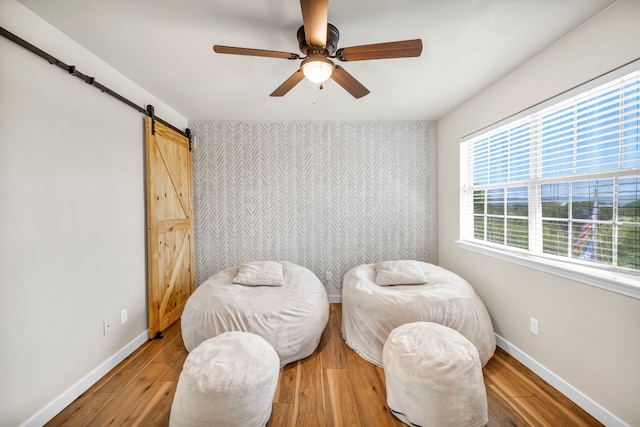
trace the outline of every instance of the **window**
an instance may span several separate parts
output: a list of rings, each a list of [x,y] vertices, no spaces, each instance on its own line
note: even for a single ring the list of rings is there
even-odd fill
[[[607,277],[614,287],[626,281],[625,293],[640,297],[640,63],[634,63],[611,75],[607,75],[463,139],[461,146],[461,244],[501,256],[517,257],[526,262],[580,273],[582,277],[592,276]]]

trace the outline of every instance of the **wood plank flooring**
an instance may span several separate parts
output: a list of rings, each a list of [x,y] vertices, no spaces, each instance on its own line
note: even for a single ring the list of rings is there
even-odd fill
[[[341,304],[331,304],[330,318],[318,348],[310,357],[288,365],[281,369],[273,406],[269,427],[304,426],[405,426],[390,413],[386,405],[385,380],[383,369],[370,364],[353,352],[343,341],[341,335]],[[46,426],[167,426],[173,397],[184,361],[188,354],[184,347],[178,322],[164,332],[165,339],[148,341],[49,422]],[[518,426],[603,426],[600,423],[513,358],[498,348],[493,358],[483,369],[489,406],[489,427]]]

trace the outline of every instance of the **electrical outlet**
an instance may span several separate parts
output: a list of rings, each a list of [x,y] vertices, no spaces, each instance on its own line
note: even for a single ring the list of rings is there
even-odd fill
[[[125,307],[125,309],[121,310],[121,324],[123,324],[127,322],[128,320],[128,311]]]
[[[530,332],[534,334],[535,335],[539,335],[539,327],[538,320],[532,317],[530,319]]]
[[[111,319],[109,317],[103,320],[103,336],[104,336],[108,335],[111,331],[111,327],[112,327],[111,323]]]
[[[333,279],[332,272],[333,271],[326,271],[325,275],[325,279],[328,281],[331,281]]]

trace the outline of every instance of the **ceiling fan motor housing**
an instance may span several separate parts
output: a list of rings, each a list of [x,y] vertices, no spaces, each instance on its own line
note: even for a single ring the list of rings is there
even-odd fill
[[[325,51],[327,56],[334,56],[336,52],[339,38],[339,32],[337,28],[328,22],[327,27],[327,39],[326,46],[314,46],[307,43],[304,29],[304,25],[300,27],[297,32],[297,36],[300,51],[307,56],[311,56],[313,54],[318,54],[322,55]]]

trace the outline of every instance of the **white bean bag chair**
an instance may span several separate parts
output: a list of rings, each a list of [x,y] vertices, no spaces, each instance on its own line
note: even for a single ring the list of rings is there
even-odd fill
[[[423,284],[384,286],[375,283],[378,276],[375,264],[360,265],[347,272],[344,278],[342,293],[342,334],[347,345],[366,360],[379,366],[383,366],[382,354],[384,345],[390,332],[397,327],[404,324],[419,321],[434,322],[458,331],[477,347],[483,367],[494,354],[496,344],[495,336],[490,317],[484,305],[469,283],[456,274],[438,266],[424,262],[412,261],[412,265],[422,274]],[[411,281],[401,268],[395,272],[405,283]],[[386,262],[403,268],[406,261]]]
[[[480,427],[488,424],[488,407],[482,370],[477,348],[457,331],[435,323],[427,322],[413,322],[398,327],[391,332],[384,346],[383,357],[388,407],[397,418],[410,426],[435,427]]]
[[[186,348],[189,352],[206,340],[228,331],[239,331],[250,332],[262,337],[274,348],[280,359],[281,366],[311,355],[317,347],[328,320],[329,312],[329,304],[326,290],[316,275],[304,267],[288,262],[282,262],[283,286],[249,286],[232,283],[238,274],[238,267],[223,270],[211,276],[197,288],[187,301],[181,319],[182,336]],[[263,275],[264,283],[269,283],[269,276]]]
[[[280,361],[274,349],[262,338],[254,334],[243,332],[227,332],[202,343],[188,355],[179,378],[172,406],[169,423],[171,427],[204,427],[265,426],[271,415],[273,398],[277,387],[280,367]]]

